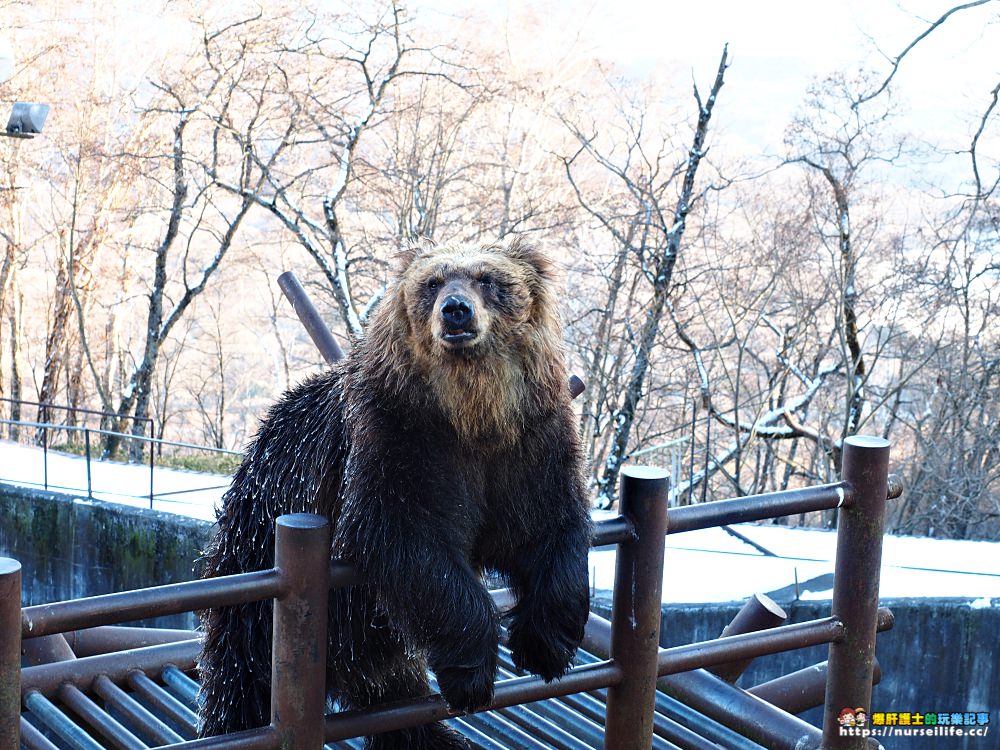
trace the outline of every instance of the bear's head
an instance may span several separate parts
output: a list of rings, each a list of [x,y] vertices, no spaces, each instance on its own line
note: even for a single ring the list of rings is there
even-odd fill
[[[561,327],[557,308],[553,266],[547,257],[536,248],[516,238],[489,244],[420,245],[402,254],[397,277],[372,315],[364,343],[368,382],[377,381],[390,392],[415,394],[415,384],[430,391],[460,436],[469,442],[499,446],[512,443],[534,414],[551,410],[568,398]]]
[[[547,257],[532,246],[516,239],[489,245],[447,245],[416,248],[403,255],[398,289],[408,322],[408,328],[417,345],[427,353],[442,357],[485,357],[501,352],[510,353],[527,345],[534,347],[537,343],[529,340],[543,328],[558,327],[558,320],[549,308],[552,267]]]

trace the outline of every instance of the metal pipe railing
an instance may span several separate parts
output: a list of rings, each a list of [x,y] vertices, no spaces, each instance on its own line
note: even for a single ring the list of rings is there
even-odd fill
[[[300,513],[280,517],[276,523],[275,567],[283,573],[284,590],[275,603],[273,617],[271,724],[278,733],[282,748],[320,748],[323,744],[323,722],[326,699],[326,659],[329,582],[324,574],[329,570],[330,524],[326,518],[312,514]]]
[[[499,681],[489,711],[584,691],[609,689],[604,744],[613,748],[649,747],[653,734],[653,704],[657,677],[690,671],[672,682],[680,691],[715,696],[730,708],[704,711],[724,724],[783,746],[785,733],[800,730],[803,723],[698,669],[722,665],[732,672],[743,659],[821,643],[831,643],[827,706],[871,666],[866,657],[875,632],[892,626],[892,613],[877,607],[877,569],[881,530],[879,520],[889,488],[883,441],[847,440],[844,483],[714,503],[715,508],[687,507],[666,511],[666,474],[630,469],[622,475],[622,517],[598,525],[594,543],[607,543],[611,535],[622,536],[611,625],[594,615],[586,630],[591,641],[606,633],[612,659],[573,668],[560,680],[549,683],[534,675]],[[326,518],[302,515],[277,519],[275,569],[19,609],[20,586],[0,602],[19,635],[27,638],[144,617],[276,597],[271,727],[168,746],[179,748],[235,748],[320,747],[322,743],[455,717],[439,695],[324,716],[326,597],[330,585],[350,585],[360,581],[355,570],[329,558],[329,530]],[[832,617],[666,649],[658,648],[664,534],[734,521],[826,507],[830,503],[843,509],[840,536],[855,536],[854,544],[839,540]],[[9,639],[4,639],[0,668],[19,675],[24,692],[52,696],[66,684],[92,690],[98,679],[112,702],[121,697],[104,682],[141,681],[169,663],[182,670],[193,668],[201,642],[191,640],[18,669]],[[0,692],[0,732],[16,732],[18,703]],[[1,561],[0,586],[8,586],[20,569],[13,561]],[[821,731],[811,727],[807,739],[814,744]],[[758,728],[762,720],[772,723],[763,736]]]
[[[22,609],[20,631],[23,638],[29,638],[139,619],[194,611],[211,607],[245,603],[278,596],[282,592],[283,578],[277,568],[217,578],[197,580],[55,603],[28,606]]]
[[[182,442],[142,436],[100,428],[92,428],[84,426],[64,425],[41,421],[35,422],[0,419],[0,424],[14,425],[32,427],[42,432],[43,465],[43,487],[47,492],[50,488],[49,475],[49,447],[48,432],[52,430],[83,433],[87,497],[92,500],[94,489],[93,485],[92,466],[93,460],[91,444],[91,433],[149,443],[149,492],[145,495],[122,495],[126,497],[148,497],[151,510],[157,497],[154,491],[155,471],[155,456],[154,445],[175,447],[233,456],[243,456],[241,452]],[[180,494],[208,489],[218,489],[222,487],[206,487],[165,494]],[[122,493],[106,492],[104,494],[121,495]],[[74,488],[58,487],[63,490]]]
[[[839,712],[846,707],[863,707],[870,710],[878,612],[879,581],[887,495],[889,442],[881,438],[853,436],[844,439],[843,478],[851,488],[854,502],[840,510],[831,613],[845,624],[845,637],[831,644],[829,651],[826,698],[823,727],[823,746],[828,750],[861,750],[867,746],[866,738],[842,734],[837,720]]]
[[[21,630],[20,626],[21,580],[21,565],[17,561],[0,557],[0,748],[19,748],[19,725],[21,694]]]
[[[668,471],[643,467],[627,467],[621,473],[620,496],[621,513],[635,532],[633,538],[619,544],[616,562],[610,657],[622,669],[623,680],[608,691],[604,746],[608,750],[647,750],[652,742],[662,601],[664,538],[668,530],[667,502],[669,487]]]

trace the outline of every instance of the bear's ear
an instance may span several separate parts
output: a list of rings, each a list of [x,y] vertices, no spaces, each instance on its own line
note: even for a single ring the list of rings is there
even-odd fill
[[[515,260],[528,264],[544,279],[551,279],[555,272],[555,266],[552,260],[536,246],[529,243],[519,236],[505,240],[505,250],[507,255]]]
[[[400,275],[404,274],[416,259],[418,257],[426,251],[429,240],[420,241],[416,239],[412,239],[394,255],[395,263],[394,265],[396,274]]]

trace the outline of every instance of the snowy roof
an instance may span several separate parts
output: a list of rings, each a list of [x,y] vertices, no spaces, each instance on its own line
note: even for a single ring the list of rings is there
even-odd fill
[[[730,528],[774,555],[769,555],[719,527],[667,536],[662,601],[673,603],[717,602],[743,600],[756,592],[766,593],[781,603],[799,599],[830,599],[836,546],[836,531],[739,523]],[[975,601],[977,606],[989,606],[989,599],[1000,598],[1000,543],[946,540],[886,535],[883,542],[880,598],[915,597],[965,597]],[[590,554],[592,586],[598,591],[613,589],[615,548],[600,548]]]

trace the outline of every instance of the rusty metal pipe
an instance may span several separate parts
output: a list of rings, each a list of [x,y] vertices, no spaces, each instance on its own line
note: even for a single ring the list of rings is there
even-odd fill
[[[388,703],[367,709],[347,711],[329,715],[325,719],[325,740],[330,742],[409,727],[447,719],[455,715],[439,695]],[[616,684],[622,677],[622,668],[611,662],[605,661],[585,666],[572,668],[560,679],[547,683],[541,677],[529,676],[502,681],[497,684],[492,703],[480,711],[488,711],[573,693],[598,689]]]
[[[814,665],[782,676],[748,689],[747,692],[791,714],[798,714],[810,709],[824,704],[828,663],[824,661]],[[874,663],[873,676],[873,685],[878,684],[882,677],[877,658]]]
[[[724,637],[765,630],[781,625],[787,618],[785,611],[775,602],[764,594],[756,593],[747,601],[734,618],[723,630],[720,637]],[[708,667],[708,671],[730,683],[735,683],[751,663],[752,659],[744,659]]]
[[[818,750],[822,737],[819,729],[756,698],[704,670],[696,670],[682,675],[672,675],[661,681],[669,695],[708,717],[736,731],[740,734],[772,750]]]
[[[324,322],[321,316],[294,273],[289,271],[281,274],[277,280],[279,287],[292,306],[300,321],[326,362],[332,364],[344,358],[344,352]]]
[[[66,640],[76,656],[83,657],[195,639],[201,637],[199,632],[189,630],[114,626],[102,626],[87,629],[72,631],[65,634]]]
[[[790,490],[786,490],[675,508],[669,510],[669,533],[676,533],[738,523],[768,519],[788,515],[833,508],[851,502],[850,489],[844,482]]]
[[[178,583],[75,600],[24,607],[21,616],[21,633],[23,639],[131,620],[180,613],[212,607],[225,606],[276,597],[280,592],[280,579],[275,569],[266,570],[223,577]]]
[[[330,555],[330,524],[326,517],[313,514],[298,513],[280,516],[276,522],[275,565],[281,574],[284,593],[275,603],[273,614],[273,644],[271,694],[271,725],[277,730],[282,750],[322,750],[324,742],[324,712],[326,697],[325,685]]]
[[[661,614],[664,549],[664,537],[668,530],[667,502],[670,477],[665,470],[642,467],[625,467],[621,473],[620,500],[621,512],[635,531],[635,538],[620,544],[617,555],[611,626],[610,657],[623,671],[622,681],[608,690],[604,746],[608,750],[647,750],[652,743]]]
[[[591,542],[591,547],[599,547],[612,544],[618,544],[633,538],[633,530],[627,519],[620,517],[595,522]]]
[[[885,515],[890,444],[880,437],[850,436],[844,440],[843,477],[855,501],[841,510],[839,515],[832,606],[832,614],[844,623],[846,637],[830,645],[823,727],[823,745],[828,750],[859,750],[867,746],[866,738],[840,734],[837,718],[841,709],[859,707],[870,708],[877,622],[879,582]]]
[[[659,650],[659,672],[661,676],[725,663],[810,646],[829,643],[843,637],[845,631],[843,624],[838,619],[832,617],[777,627],[766,631],[738,635]]]
[[[18,748],[20,743],[21,669],[21,638],[20,634],[21,592],[21,564],[15,560],[0,556],[0,642],[0,748]]]
[[[276,730],[271,726],[256,729],[243,731],[220,736],[200,739],[192,741],[160,746],[157,750],[278,750],[280,738]]]
[[[764,631],[733,636],[664,649],[659,651],[659,675],[665,675],[700,668],[705,668],[730,661],[756,657],[826,643],[833,643],[845,637],[847,628],[835,616],[777,627]],[[891,629],[894,623],[893,615],[888,609],[880,608],[877,613],[877,630],[882,631]]]
[[[200,639],[83,658],[70,662],[61,662],[24,668],[21,672],[22,692],[36,691],[44,695],[53,696],[63,683],[72,684],[87,691],[98,675],[105,674],[117,683],[123,681],[130,672],[137,670],[154,675],[166,664],[172,664],[183,670],[193,669],[201,649]]]

